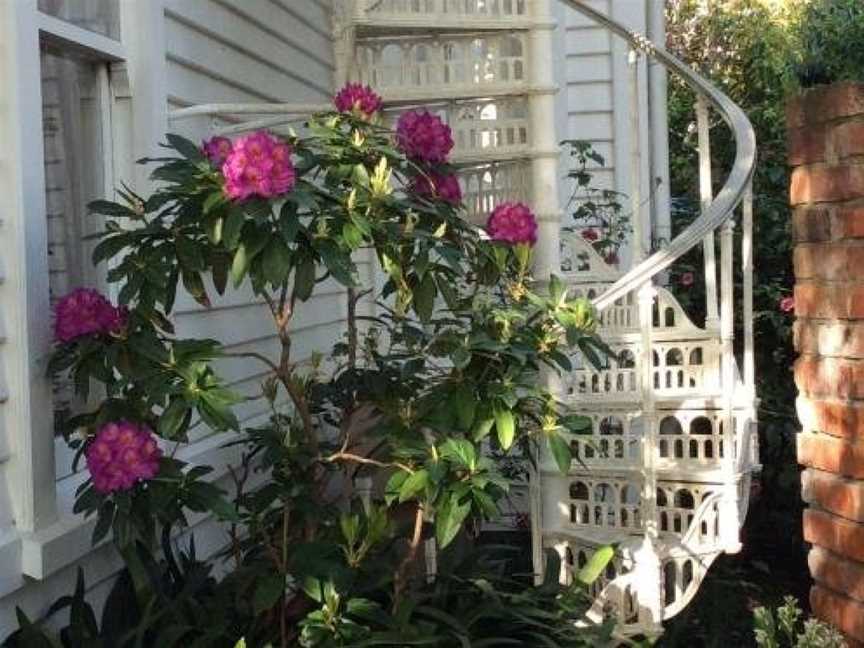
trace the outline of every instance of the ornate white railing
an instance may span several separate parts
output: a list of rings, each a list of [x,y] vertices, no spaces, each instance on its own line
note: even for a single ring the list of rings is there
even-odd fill
[[[574,369],[561,386],[562,395],[595,421],[590,432],[574,436],[571,445],[576,460],[565,482],[541,463],[542,496],[534,511],[542,511],[544,536],[569,535],[594,542],[624,542],[630,546],[632,570],[605,580],[590,617],[596,619],[611,611],[618,615],[622,633],[659,634],[662,621],[676,614],[693,599],[717,554],[739,550],[738,529],[746,514],[750,475],[755,459],[755,369],[753,360],[752,255],[753,198],[751,185],[756,159],[755,133],[744,112],[713,85],[669,53],[591,7],[586,0],[560,0],[629,44],[631,221],[633,267],[623,272],[607,263],[576,235],[565,235],[561,252],[562,272],[574,292],[590,298],[601,313],[600,334],[618,354],[599,369],[574,360]],[[643,166],[641,102],[643,55],[677,75],[696,93],[695,115],[698,133],[701,212],[687,228],[652,254],[644,248],[660,218],[651,218],[643,203],[641,170]],[[675,297],[662,287],[664,270],[701,243],[704,253],[705,327],[695,325]],[[711,164],[709,114],[713,109],[728,123],[736,144],[736,156],[722,189],[714,196]],[[738,207],[741,211],[741,273],[743,277],[743,350],[739,364],[735,355],[734,228]],[[553,506],[556,497],[568,507]],[[719,255],[714,249],[719,235]]]

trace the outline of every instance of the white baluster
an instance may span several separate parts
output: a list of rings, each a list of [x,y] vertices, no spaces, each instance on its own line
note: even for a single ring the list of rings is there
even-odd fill
[[[736,471],[736,446],[739,453],[744,450],[735,443],[738,437],[733,410],[733,403],[735,395],[734,320],[734,292],[733,275],[734,253],[733,242],[735,223],[730,219],[722,228],[721,237],[721,320],[720,324],[721,336],[721,358],[724,411],[723,417],[724,425],[723,439],[725,450],[723,461],[726,476],[725,495],[722,504],[721,530],[725,550],[730,553],[736,553],[741,547],[739,532],[740,527],[738,502],[739,498]]]
[[[708,209],[713,201],[713,192],[710,139],[710,126],[708,106],[707,100],[700,94],[696,103],[696,110],[698,134],[699,164],[701,207],[703,213]],[[717,299],[717,275],[714,239],[714,233],[710,232],[704,239],[704,262],[706,289],[706,328],[716,329],[719,323]]]
[[[658,553],[659,532],[656,495],[657,489],[656,469],[657,439],[657,425],[653,384],[652,349],[653,308],[656,292],[650,282],[643,285],[638,294],[638,301],[641,336],[640,352],[637,365],[640,369],[640,386],[642,402],[643,445],[642,450],[642,472],[643,486],[642,499],[644,540],[636,555],[636,569],[641,571],[639,598],[639,623],[648,634],[659,630],[662,619],[661,580],[661,565]]]
[[[753,311],[753,272],[754,266],[753,251],[753,216],[754,206],[753,185],[751,180],[743,200],[742,241],[743,310],[744,360],[744,382],[748,392],[752,396],[755,392],[755,367],[754,344]]]

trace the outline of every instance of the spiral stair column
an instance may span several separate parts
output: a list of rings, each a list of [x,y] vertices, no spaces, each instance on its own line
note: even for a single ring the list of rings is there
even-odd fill
[[[533,138],[533,156],[531,162],[532,188],[532,205],[539,222],[538,242],[535,251],[535,278],[541,281],[547,280],[551,274],[559,274],[561,212],[558,189],[560,151],[556,128],[555,98],[558,91],[554,77],[554,67],[550,62],[554,60],[553,35],[556,25],[551,12],[552,0],[535,0],[532,4],[533,25],[529,33],[530,81],[532,86],[529,107]]]

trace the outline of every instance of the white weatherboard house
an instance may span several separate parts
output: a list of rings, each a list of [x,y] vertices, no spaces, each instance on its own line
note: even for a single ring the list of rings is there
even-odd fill
[[[532,480],[530,498],[535,555],[548,546],[560,551],[565,582],[597,545],[620,541],[623,551],[596,586],[597,612],[615,609],[625,631],[654,630],[690,601],[715,556],[738,548],[738,529],[746,512],[749,473],[756,462],[752,343],[752,205],[749,186],[755,150],[750,126],[735,105],[635,31],[663,44],[663,1],[652,0],[0,0],[0,638],[13,629],[16,605],[38,619],[53,600],[71,590],[78,566],[83,568],[95,601],[121,564],[108,546],[90,547],[93,524],[71,514],[72,493],[85,477],[72,471],[69,453],[54,435],[54,421],[74,407],[65,386],[45,378],[51,343],[51,301],[75,286],[103,286],[105,270],[90,267],[85,236],[99,227],[83,206],[124,182],[146,194],[148,173],[132,161],[158,152],[157,142],[170,130],[198,140],[216,132],[236,132],[328,104],[336,88],[349,78],[370,84],[384,96],[389,111],[423,104],[445,116],[454,131],[468,216],[480,222],[498,202],[515,198],[531,203],[541,222],[537,275],[556,272],[603,309],[602,336],[621,354],[600,371],[579,365],[555,388],[596,422],[591,434],[572,441],[580,459],[565,478],[544,462]],[[594,183],[627,195],[635,235],[617,267],[607,265],[581,237],[561,236],[569,190],[561,180],[569,167],[557,144],[564,139],[589,140],[606,160]],[[698,91],[703,212],[691,228],[670,242],[665,76],[670,68]],[[213,337],[240,350],[269,353],[274,344],[264,306],[247,293],[234,292],[203,310],[188,296],[178,298],[175,321],[180,336]],[[662,284],[662,273],[678,256],[705,241],[707,323],[697,328]],[[336,289],[309,302],[299,314],[297,347],[326,350],[343,332],[346,300]],[[712,197],[707,108],[716,109],[731,125],[740,154],[721,191]],[[214,464],[222,477],[235,456],[223,446],[230,436],[201,433],[180,458]],[[216,551],[225,540],[204,518],[193,529],[201,553]],[[237,391],[257,384],[246,363],[232,360],[222,372]],[[737,303],[732,282],[733,263],[742,263],[745,289]],[[254,402],[237,412],[246,424],[267,414]],[[734,345],[735,309],[743,309],[743,344]],[[735,250],[733,232],[737,215],[744,246]],[[666,242],[652,255],[651,240]]]

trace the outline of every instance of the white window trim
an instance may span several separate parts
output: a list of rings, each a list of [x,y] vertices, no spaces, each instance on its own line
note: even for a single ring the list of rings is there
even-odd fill
[[[90,535],[94,521],[71,515],[71,503],[81,476],[56,481],[54,439],[50,407],[50,384],[45,376],[51,341],[48,295],[47,225],[44,218],[45,208],[40,71],[40,38],[74,46],[112,62],[112,121],[107,125],[113,152],[111,184],[124,180],[143,193],[148,190],[147,172],[134,164],[134,160],[157,154],[157,145],[167,129],[167,96],[164,65],[164,0],[120,0],[122,42],[93,33],[38,11],[35,0],[0,1],[0,40],[6,40],[7,58],[0,76],[4,82],[5,115],[0,105],[0,143],[6,143],[7,156],[4,172],[12,185],[5,199],[0,197],[0,211],[5,212],[0,235],[3,241],[3,267],[7,276],[0,303],[7,316],[6,344],[0,345],[0,357],[10,396],[0,407],[3,429],[9,437],[6,484],[11,492],[16,528],[0,533],[0,597],[23,584],[23,575],[42,579],[91,552]],[[205,454],[213,448],[200,448]]]

